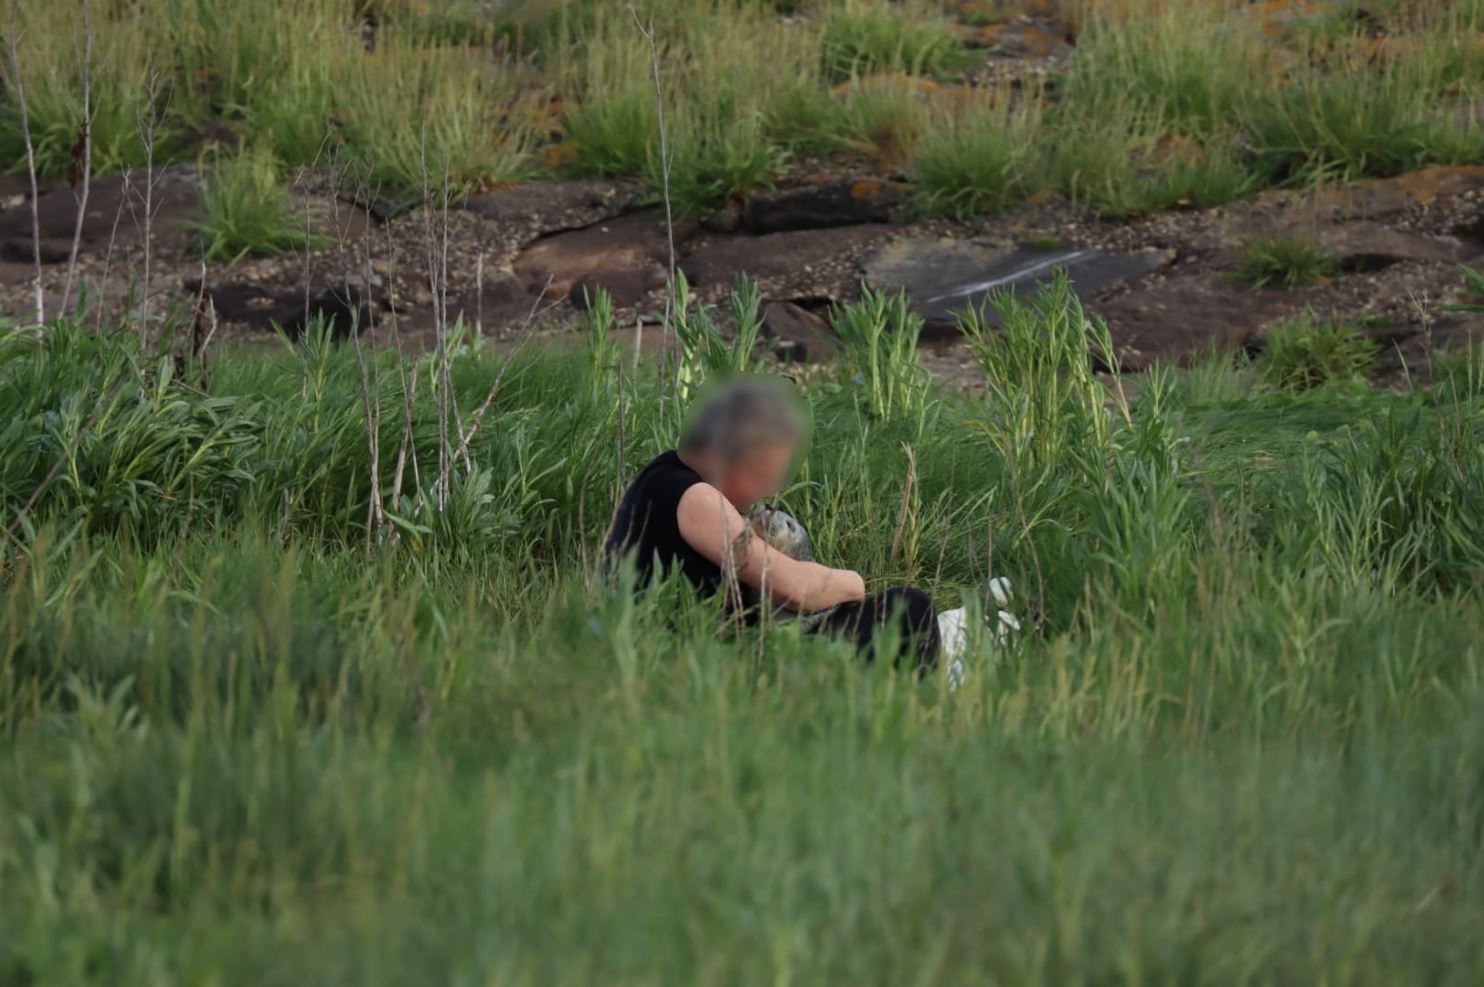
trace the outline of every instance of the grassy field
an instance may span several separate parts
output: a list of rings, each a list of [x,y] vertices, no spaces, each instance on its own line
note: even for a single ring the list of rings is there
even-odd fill
[[[106,173],[167,160],[204,160],[214,182],[237,183],[211,200],[212,236],[251,225],[263,234],[251,247],[272,253],[281,239],[254,217],[277,209],[283,194],[259,183],[255,200],[241,196],[243,169],[272,172],[285,185],[299,166],[338,164],[391,201],[415,201],[426,185],[472,191],[521,178],[620,174],[662,184],[650,51],[639,22],[653,27],[664,92],[674,203],[684,212],[702,212],[820,163],[910,177],[922,212],[976,216],[1055,190],[1107,217],[1226,202],[1271,185],[1306,185],[1484,158],[1484,133],[1471,109],[1484,94],[1484,2],[1432,0],[1354,4],[1044,0],[1038,4],[871,0],[648,0],[634,8],[604,0],[309,0],[289,5],[267,0],[17,0],[0,23],[17,56],[0,103],[0,157],[11,171],[25,168],[19,81],[41,172],[71,175],[89,91],[93,168]],[[983,23],[1027,7],[1058,19],[1077,40],[1069,58],[1012,85],[979,75],[986,49],[967,46]]]
[[[1378,346],[1343,318],[1310,311],[1270,327],[1262,350],[1112,379],[1111,342],[1061,284],[960,326],[984,387],[959,392],[931,379],[906,302],[871,292],[830,314],[840,358],[792,372],[816,420],[813,446],[782,503],[806,522],[822,561],[862,570],[870,586],[928,586],[941,606],[992,612],[990,575],[1012,577],[1024,632],[1005,642],[977,635],[965,685],[914,677],[783,625],[738,629],[680,584],[634,592],[596,558],[618,491],[648,458],[673,444],[689,396],[710,376],[756,369],[761,295],[745,282],[721,316],[695,308],[679,284],[673,363],[634,358],[602,296],[564,344],[515,351],[442,326],[429,354],[333,341],[326,330],[273,350],[187,347],[184,326],[99,332],[105,317],[0,331],[0,987],[238,984],[1478,984],[1484,964],[1484,350],[1433,355],[1426,383],[1386,392],[1366,386]],[[75,178],[81,121],[90,117],[93,173],[199,161],[206,182],[198,248],[213,261],[303,248],[307,229],[290,215],[300,168],[337,169],[353,192],[401,208],[530,178],[627,175],[661,187],[660,108],[677,211],[701,214],[809,170],[906,177],[921,213],[980,217],[1053,192],[1100,216],[1121,217],[1484,157],[1482,0],[1310,4],[943,0],[466,0],[19,0],[1,6],[0,159],[24,172],[27,131],[43,176]],[[975,32],[1024,7],[1065,27],[1076,46],[1016,86],[988,77]],[[1256,287],[1290,288],[1330,278],[1340,265],[1319,243],[1277,232],[1247,240],[1232,275]]]
[[[817,424],[810,457],[782,501],[808,523],[822,559],[862,569],[870,584],[930,584],[940,604],[982,607],[989,573],[1015,578],[1025,632],[1007,645],[978,640],[968,683],[954,692],[777,626],[739,631],[673,584],[635,597],[604,582],[593,557],[620,482],[672,441],[682,404],[673,388],[752,362],[689,312],[680,374],[629,362],[598,305],[581,348],[516,355],[463,343],[416,359],[311,340],[275,353],[219,353],[208,367],[65,324],[0,337],[0,504],[8,527],[0,599],[0,984],[398,984],[1477,983],[1484,953],[1484,363],[1476,351],[1445,360],[1436,386],[1406,394],[1367,390],[1343,327],[1296,324],[1269,356],[1155,371],[1124,389],[1092,376],[1085,354],[1107,344],[1061,288],[1007,309],[1005,333],[965,326],[989,386],[973,396],[928,389],[903,309],[872,296],[835,317],[848,357],[799,379]]]

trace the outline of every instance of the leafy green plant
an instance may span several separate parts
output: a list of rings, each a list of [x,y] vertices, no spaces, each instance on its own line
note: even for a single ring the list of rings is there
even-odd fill
[[[681,396],[687,397],[696,386],[711,378],[750,371],[758,365],[757,342],[762,327],[761,296],[757,283],[741,275],[738,279],[730,296],[730,312],[733,329],[729,337],[720,330],[708,306],[693,303],[689,284],[683,272],[677,271],[672,288],[672,328],[680,345],[677,378],[682,387]]]
[[[91,171],[98,175],[144,165],[150,155],[144,141],[144,120],[154,123],[155,161],[165,160],[181,146],[180,101],[168,83],[152,77],[151,62],[156,56],[158,40],[146,26],[133,20],[104,24],[100,12],[93,11],[93,63],[85,74],[82,56],[85,46],[81,0],[61,0],[57,4],[29,3],[10,7],[5,29],[17,34],[17,60],[27,97],[28,121],[38,173],[79,181],[83,166],[81,141],[85,115],[89,121]],[[7,88],[0,104],[0,155],[7,170],[25,168],[25,149],[15,97],[18,90],[9,64],[3,65]]]
[[[204,256],[214,259],[224,259],[233,263],[250,254],[272,255],[299,249],[314,249],[322,242],[294,216],[292,191],[284,184],[277,162],[270,149],[259,147],[249,149],[204,168],[203,214],[194,224]]]
[[[875,73],[896,72],[930,76],[948,73],[962,62],[961,50],[949,26],[941,18],[921,9],[899,9],[866,4],[851,4],[829,15],[825,23],[821,43],[823,62],[827,75],[837,81]]]
[[[1307,312],[1302,315],[1271,327],[1266,333],[1258,366],[1261,379],[1271,387],[1289,391],[1301,391],[1337,384],[1347,384],[1361,381],[1376,362],[1377,346],[1353,324],[1321,319]]]
[[[1339,273],[1339,259],[1321,247],[1314,238],[1295,233],[1279,231],[1250,238],[1243,246],[1241,257],[1232,277],[1256,288],[1275,286],[1293,288],[1316,283]]]
[[[1045,182],[1038,142],[1040,135],[1040,114],[1031,103],[1012,109],[1008,95],[1001,94],[962,114],[944,120],[922,141],[913,159],[913,172],[918,199],[925,212],[951,214],[961,218],[994,213],[1040,190]]]
[[[1462,273],[1467,291],[1473,296],[1472,300],[1450,306],[1450,310],[1454,311],[1480,314],[1484,314],[1484,271],[1469,267],[1464,267]]]
[[[1090,20],[1081,33],[1062,88],[1066,105],[1094,120],[1132,116],[1159,120],[1173,131],[1201,133],[1227,129],[1232,112],[1255,79],[1263,77],[1272,69],[1266,63],[1266,49],[1257,33],[1233,28],[1230,7],[1220,4],[1131,5],[1100,11],[1097,5],[1088,5]]]
[[[916,347],[925,322],[911,310],[904,293],[890,294],[863,287],[860,301],[831,309],[830,321],[844,352],[844,369],[860,392],[870,414],[879,419],[900,418],[920,423],[926,410],[930,380]]]
[[[1106,100],[1091,107],[1068,100],[1046,120],[1047,170],[1051,182],[1069,198],[1111,218],[1138,215],[1175,207],[1208,207],[1241,198],[1257,188],[1257,180],[1238,151],[1236,137],[1229,129],[1189,132],[1174,129],[1162,113],[1141,108],[1135,102]]]
[[[514,98],[507,78],[478,50],[447,47],[420,49],[389,41],[359,59],[342,95],[345,139],[364,162],[373,180],[386,188],[406,192],[449,187],[455,195],[495,182],[512,180],[528,169],[532,135],[514,113],[501,118],[501,111],[510,107]]]
[[[1477,590],[1484,539],[1484,425],[1475,402],[1382,390],[1252,393],[1213,408],[1157,369],[1130,402],[1094,367],[1108,341],[1060,283],[1038,298],[1005,299],[983,318],[986,393],[927,394],[932,427],[871,413],[862,381],[800,376],[818,433],[785,502],[807,525],[822,560],[861,571],[872,585],[920,584],[941,604],[993,614],[988,575],[1013,576],[1024,631],[1003,646],[981,634],[957,692],[788,625],[739,628],[676,580],[646,589],[598,576],[596,551],[627,478],[675,441],[671,380],[629,375],[621,403],[582,350],[458,348],[445,369],[464,415],[502,384],[445,489],[433,488],[439,457],[438,359],[337,345],[321,326],[293,346],[215,351],[209,373],[185,378],[168,353],[76,322],[0,334],[0,731],[0,928],[0,971],[40,983],[333,983],[394,985],[699,981],[703,984],[1100,983],[1124,968],[1178,983],[1191,970],[1260,970],[1285,983],[1343,982],[1362,966],[1386,983],[1471,982],[1484,890],[1477,878],[1484,613]],[[395,519],[377,528],[367,518],[374,490]],[[871,901],[892,887],[890,936]],[[943,913],[970,924],[944,946]]]
[[[1416,56],[1374,63],[1353,52],[1356,41],[1339,65],[1323,65],[1312,61],[1300,67],[1283,85],[1255,85],[1245,96],[1238,115],[1250,145],[1255,166],[1269,181],[1314,182],[1396,174],[1431,163],[1451,163],[1475,160],[1484,149],[1484,134],[1458,126],[1434,112],[1443,96],[1437,45],[1420,45]]]
[[[993,432],[1010,462],[1027,471],[1042,470],[1075,456],[1087,456],[1105,452],[1110,441],[1111,421],[1104,405],[1108,396],[1093,374],[1093,357],[1116,367],[1111,339],[1105,325],[1087,318],[1063,270],[1058,270],[1052,281],[1027,300],[1004,292],[961,314],[958,325],[985,378],[987,397],[997,423]]]
[[[776,110],[791,115],[805,112],[804,104],[790,102],[817,79],[817,68],[802,65],[809,35],[784,29],[751,6],[723,5],[709,21],[677,15],[660,23],[676,36],[663,50],[661,68],[667,162],[661,152],[660,125],[650,51],[626,9],[597,14],[591,29],[569,39],[561,54],[563,74],[578,97],[565,120],[573,166],[577,172],[645,178],[657,198],[664,188],[666,164],[671,205],[682,213],[696,212],[768,185],[782,168],[788,153],[770,113]]]

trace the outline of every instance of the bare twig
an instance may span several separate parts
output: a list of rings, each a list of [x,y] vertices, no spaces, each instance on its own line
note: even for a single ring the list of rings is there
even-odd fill
[[[122,191],[111,228],[107,245],[104,255],[104,259],[100,283],[107,284],[117,240],[118,230],[124,209],[132,195],[133,181],[133,170],[126,168],[121,175]],[[97,305],[95,315],[95,328],[101,332],[105,306]],[[131,310],[132,291],[126,294],[124,312]]]
[[[438,470],[435,492],[438,511],[445,507],[450,487],[453,452],[449,438],[450,417],[448,359],[446,297],[442,289],[445,283],[447,259],[441,252],[446,250],[447,240],[446,226],[441,232],[435,228],[432,193],[426,143],[427,130],[425,121],[420,136],[420,165],[423,189],[423,221],[428,283],[434,312],[435,334],[435,395],[439,427]],[[446,180],[442,191],[445,210],[447,205],[448,190]],[[447,217],[445,212],[442,218],[446,225]]]
[[[476,285],[475,292],[476,302],[475,333],[476,345],[482,345],[483,341],[483,285],[484,253],[482,249],[478,254],[476,260]]]
[[[40,241],[39,207],[38,203],[39,193],[34,146],[29,125],[28,102],[24,78],[17,55],[18,0],[11,0],[9,7],[9,25],[5,38],[12,85],[15,91],[26,156],[30,191],[34,271],[34,310],[36,325],[45,323],[45,307],[42,283]]]
[[[385,514],[380,485],[380,432],[382,408],[379,369],[373,360],[369,374],[361,342],[361,328],[358,324],[360,305],[353,309],[351,329],[359,372],[367,436],[370,473],[366,539],[366,551],[371,553],[375,533],[385,529]],[[350,253],[345,234],[346,225],[340,218],[339,170],[332,171],[332,184],[328,194],[332,221],[337,237],[342,267]],[[363,250],[364,262],[362,269],[362,301],[370,319],[374,322],[373,285],[369,250]],[[363,173],[357,171],[355,197],[357,201],[369,201]]]
[[[200,278],[197,297],[194,308],[194,314],[190,347],[191,358],[193,362],[199,360],[204,352],[207,337],[203,334],[203,327],[206,320],[207,290],[207,273],[206,262],[204,258],[200,262]],[[173,351],[173,339],[170,347]]]
[[[152,68],[148,76],[145,113],[136,113],[136,125],[139,129],[146,160],[146,179],[144,191],[142,286],[143,296],[140,317],[140,340],[144,340],[148,333],[150,321],[152,270],[152,236],[155,208],[153,192],[156,181],[155,166],[155,156],[157,141],[159,76]],[[202,280],[205,284],[205,266],[203,261]]]
[[[660,62],[652,21],[646,25],[640,18],[635,4],[630,0],[628,8],[649,49],[656,107],[663,203],[665,214],[668,255],[662,345],[662,354],[669,354],[668,338],[672,326],[676,264],[673,215],[670,186],[671,162],[668,147]],[[680,363],[676,361],[674,369],[674,386],[678,397],[680,382]],[[662,419],[665,393],[662,385],[659,398],[660,414]]]
[[[78,146],[73,149],[75,163],[80,149],[81,165],[81,186],[77,201],[77,211],[61,302],[61,312],[66,314],[76,273],[76,267],[90,191],[92,156],[92,123],[95,110],[92,101],[92,70],[94,38],[89,1],[83,0],[81,8],[84,36],[83,61],[83,116]]]

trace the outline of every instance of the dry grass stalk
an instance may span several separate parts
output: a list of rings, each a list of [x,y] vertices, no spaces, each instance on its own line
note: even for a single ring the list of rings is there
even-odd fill
[[[18,0],[11,0],[9,7],[9,25],[5,35],[7,56],[10,69],[10,84],[14,90],[18,106],[21,134],[25,148],[30,194],[34,272],[33,286],[35,324],[42,325],[45,321],[45,304],[42,283],[39,212],[39,191],[34,144],[30,128],[27,92],[17,53],[18,11]]]

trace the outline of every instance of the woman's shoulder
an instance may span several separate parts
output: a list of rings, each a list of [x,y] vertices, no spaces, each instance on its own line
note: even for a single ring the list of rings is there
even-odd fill
[[[672,449],[661,453],[652,460],[641,472],[640,477],[646,477],[657,476],[691,478],[700,481],[700,475],[683,461],[676,450]]]
[[[701,476],[697,473],[682,460],[676,451],[672,449],[659,454],[641,471],[635,482],[636,487],[652,492],[667,491],[677,498],[691,486],[704,482]]]

